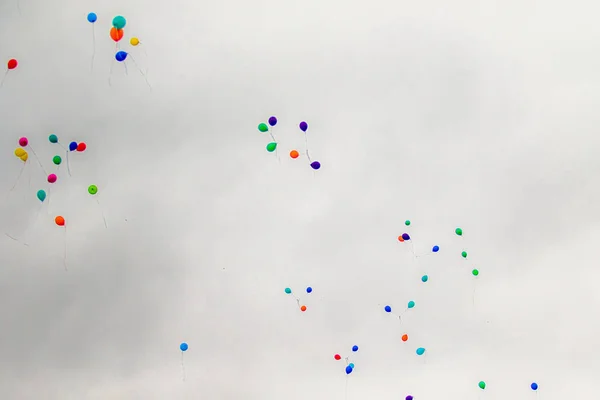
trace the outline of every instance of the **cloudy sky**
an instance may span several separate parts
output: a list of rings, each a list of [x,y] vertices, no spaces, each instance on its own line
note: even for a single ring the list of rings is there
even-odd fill
[[[598,138],[600,71],[598,5],[591,1],[454,1],[451,7],[441,0],[344,2],[338,0],[193,2],[4,0],[0,4],[0,60],[19,59],[19,68],[8,73],[0,92],[2,171],[0,175],[0,398],[13,400],[148,399],[249,399],[399,400],[411,393],[417,399],[537,399],[529,384],[539,382],[539,399],[590,398],[600,371],[597,250],[600,235]],[[113,61],[116,46],[107,35],[116,14],[128,18],[121,47],[131,53],[124,66]],[[73,154],[57,170],[50,159],[65,152],[46,138],[53,132],[63,144],[83,140],[89,149]],[[289,159],[290,149],[304,150],[304,139],[297,125],[306,119],[311,155],[324,166],[314,174],[305,158]],[[255,127],[276,114],[277,156],[264,150],[270,139]],[[410,245],[396,241],[408,218],[416,252],[427,254],[436,243],[441,252],[414,260]],[[21,135],[30,138],[29,159],[16,186],[12,188],[24,164],[12,154]],[[357,366],[348,379],[335,353],[347,356],[355,343],[361,349],[350,359]],[[382,310],[386,303],[401,311],[410,299],[417,303],[401,323]],[[309,309],[302,314],[284,288],[295,290]],[[49,186],[43,173],[57,172],[59,182]],[[55,215],[65,216],[67,229],[54,225]],[[85,20],[91,10],[100,18],[94,27]],[[41,188],[49,193],[42,205],[34,195]],[[189,343],[182,367],[179,342]],[[100,187],[96,198],[86,192],[90,183]],[[143,45],[132,49],[127,40],[138,36]],[[465,231],[461,240],[452,233],[458,225]],[[428,349],[424,358],[415,355],[417,346]],[[480,379],[488,383],[484,393],[476,386]],[[482,272],[476,281],[470,272],[474,267]]]

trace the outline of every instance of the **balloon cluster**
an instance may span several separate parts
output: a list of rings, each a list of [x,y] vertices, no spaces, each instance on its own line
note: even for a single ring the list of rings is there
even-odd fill
[[[346,363],[345,371],[347,375],[351,374],[353,371],[355,367],[354,363],[349,361],[350,357],[351,356],[346,356],[344,359]],[[359,349],[358,345],[354,345],[351,349],[353,353],[356,353]],[[338,361],[342,359],[341,355],[339,354],[334,354],[334,359]]]
[[[123,39],[125,33],[124,29],[127,23],[127,21],[125,17],[118,15],[113,18],[111,27],[109,33],[110,38],[117,44]],[[130,54],[127,52],[122,50],[118,50],[115,54],[116,61],[120,62],[124,62]],[[87,21],[92,24],[94,24],[98,21],[98,17],[96,13],[91,12],[87,16]],[[129,41],[130,44],[135,47],[141,44],[139,38],[135,37],[131,37]]]
[[[307,309],[306,305],[301,305],[301,301],[299,297],[297,297],[292,293],[292,289],[288,287],[284,290],[285,294],[292,295],[295,299],[297,304],[300,310],[300,311],[305,312]],[[306,293],[309,294],[313,292],[312,286],[311,288],[310,286],[306,288]]]
[[[271,140],[266,146],[266,150],[271,153],[277,151],[278,143],[273,133],[274,127],[277,125],[278,121],[275,116],[271,116],[266,123],[263,122],[258,125],[259,132],[264,133],[269,133]],[[307,134],[308,126],[307,122],[303,121],[299,123],[299,129],[303,132],[305,140],[305,149],[304,154],[309,162],[310,167],[314,170],[317,170],[321,168],[321,163],[311,158],[308,146],[308,139]],[[293,149],[288,153],[292,159],[298,159],[301,155],[299,151],[295,149]]]

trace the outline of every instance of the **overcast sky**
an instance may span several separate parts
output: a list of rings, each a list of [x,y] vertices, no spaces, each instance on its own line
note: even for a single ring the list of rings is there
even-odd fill
[[[600,80],[598,5],[591,1],[452,1],[371,1],[307,0],[300,2],[225,0],[219,2],[114,0],[100,2],[5,0],[0,3],[0,61],[17,58],[20,67],[8,73],[0,92],[2,171],[0,175],[0,398],[13,400],[150,399],[246,399],[400,400],[410,393],[416,399],[537,399],[528,386],[537,381],[541,400],[593,398],[600,370],[597,247],[600,236],[598,107]],[[114,62],[115,46],[108,33],[115,15],[128,18],[121,48],[131,53],[124,65]],[[47,139],[53,132],[63,144],[83,140],[89,149],[69,156],[71,177],[64,162],[57,172],[51,157],[66,153]],[[323,165],[315,174],[305,158],[290,159],[289,150],[304,151],[304,138],[297,125],[307,120],[310,154]],[[264,150],[270,138],[256,129],[272,115],[277,115],[278,156]],[[409,244],[397,242],[408,218],[416,253],[427,253],[437,244],[441,252],[414,261]],[[23,165],[13,154],[20,136],[28,136],[30,156],[16,187],[12,188]],[[353,344],[361,347],[350,359],[356,366],[349,378],[333,354],[350,355]],[[417,303],[400,322],[382,308],[384,304],[402,310],[410,299]],[[301,313],[285,287],[297,292],[308,311]],[[49,185],[37,159],[48,173],[56,171],[59,182]],[[183,340],[190,345],[184,356],[185,382],[179,345]],[[66,217],[66,230],[53,224],[56,214]],[[43,205],[35,197],[39,188],[49,192]],[[99,16],[94,27],[85,18],[91,10]],[[127,41],[137,35],[143,44],[133,49]],[[100,188],[96,198],[86,192],[90,183]],[[424,358],[414,354],[417,347],[427,348]],[[460,240],[453,233],[458,225],[465,231]],[[483,394],[477,385],[481,379],[488,384]],[[480,269],[476,282],[469,271]]]

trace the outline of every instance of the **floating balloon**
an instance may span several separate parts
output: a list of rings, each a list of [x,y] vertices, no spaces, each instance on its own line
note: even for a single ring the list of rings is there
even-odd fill
[[[110,29],[110,37],[111,37],[113,41],[118,42],[122,39],[124,35],[124,31],[122,29],[118,29],[114,27]]]
[[[55,221],[56,225],[60,226],[64,226],[65,225],[65,221],[64,217],[60,216],[56,216],[55,219]]]
[[[62,161],[62,158],[59,156],[57,155],[53,157],[53,163],[56,165],[60,165]]]
[[[350,365],[347,365],[345,370],[346,372],[346,374],[348,374],[352,373],[353,369]]]
[[[341,356],[339,354],[335,354],[334,357],[335,360],[341,360]]]
[[[479,388],[483,390],[484,389],[486,388],[486,383],[484,381],[480,381],[478,384]]]
[[[405,241],[402,235],[401,235],[398,237],[398,241],[403,242]]]
[[[37,193],[37,198],[43,203],[47,196],[45,191],[43,190],[39,190]]]
[[[313,291],[312,287],[307,287],[306,290],[307,293],[311,293]]]
[[[14,152],[15,156],[19,158],[26,154],[26,151],[21,148],[16,148]]]
[[[463,232],[464,231],[460,228],[456,228],[455,230],[455,234],[459,236],[462,236]]]
[[[439,246],[435,245],[434,247],[433,245],[432,252],[433,252],[435,253],[439,251],[440,247],[439,249]]]
[[[462,257],[466,259],[468,254],[467,253],[466,251],[462,251],[461,254]]]
[[[78,145],[76,141],[75,143],[74,141],[69,144],[69,151],[76,151]]]
[[[268,132],[269,128],[268,128],[267,124],[263,123],[260,123],[258,126],[258,130],[263,133]]]
[[[320,169],[321,165],[320,162],[316,161],[315,161],[310,164],[310,166],[315,170],[316,170]]]
[[[274,126],[276,125],[278,121],[276,117],[275,116],[271,116],[268,120],[269,125],[273,127]]]
[[[421,279],[423,283],[424,282],[427,282],[428,280],[428,275],[423,275]]]
[[[410,235],[407,233],[403,233],[402,236],[403,239],[406,240],[410,240]]]
[[[49,134],[48,140],[49,138],[49,142],[54,144],[58,143],[58,139],[57,135],[53,134],[51,134],[50,136]]]
[[[390,313],[391,313],[392,309],[391,306],[387,305],[384,308],[385,312]]]
[[[47,178],[47,181],[50,183],[55,183],[57,180],[57,175],[53,174],[49,174]]]
[[[87,17],[88,22],[93,23],[95,23],[97,20],[97,15],[94,13],[92,12],[88,14]]]
[[[80,152],[81,152],[85,151],[87,147],[86,143],[82,142],[78,143],[77,147],[77,151]]]
[[[293,159],[295,159],[299,157],[299,152],[295,150],[291,150],[293,151],[290,151],[290,157]]]
[[[532,382],[530,386],[532,390],[536,391],[538,388],[538,384],[536,382]]]
[[[126,25],[126,19],[122,16],[117,16],[113,18],[112,24],[114,28],[119,29],[123,29]]]
[[[350,366],[353,370],[355,368],[355,364],[353,363],[349,363],[348,366]]]
[[[415,302],[413,301],[409,301],[407,307],[408,305],[409,310],[410,309],[414,308],[415,304]]]
[[[188,350],[188,344],[184,342],[182,342],[179,347],[182,352],[184,352]]]
[[[90,195],[94,195],[97,194],[98,190],[97,186],[95,185],[90,185],[88,188],[88,192]]]
[[[21,137],[19,140],[19,145],[22,147],[26,147],[28,144],[28,139],[25,137]]]
[[[352,351],[355,352],[357,352],[359,348],[357,347],[359,346],[355,345],[352,347]]]
[[[403,342],[406,342],[408,340],[408,336],[407,334],[403,334],[401,338]]]
[[[405,223],[406,226],[410,226],[411,225],[411,221],[410,220],[406,220]]]
[[[424,349],[426,348],[419,347],[421,348],[417,348],[416,353],[416,354],[420,356],[424,354],[426,350]]]
[[[140,44],[140,42],[138,38],[136,37],[132,37],[130,40],[130,44],[135,47],[136,46]]]
[[[276,150],[277,146],[277,143],[275,142],[270,142],[266,147],[266,148],[268,152],[272,152]]]
[[[473,269],[472,271],[472,275],[474,276],[478,276],[479,275],[479,271],[477,269]]]
[[[308,128],[308,126],[307,122],[303,121],[301,122],[300,122],[299,126],[300,130],[303,130],[301,131],[306,132]]]
[[[15,59],[10,59],[7,63],[7,67],[10,71],[11,70],[15,69],[18,65],[18,61]]]
[[[28,159],[28,154],[27,152],[23,152],[25,153],[19,157],[23,162],[26,162]]]
[[[291,288],[287,287],[289,288],[285,288],[285,293],[287,294],[291,294],[292,292]]]
[[[123,62],[127,58],[128,54],[127,52],[120,50],[122,51],[118,51],[115,55],[115,59],[119,62]]]
[[[411,395],[407,395],[405,399],[406,400],[413,400],[413,396]]]
[[[301,311],[304,312],[308,309],[307,308],[305,305],[302,305],[300,308]]]

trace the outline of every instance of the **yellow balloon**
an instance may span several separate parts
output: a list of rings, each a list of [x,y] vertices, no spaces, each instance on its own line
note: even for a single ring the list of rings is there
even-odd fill
[[[26,162],[28,159],[28,155],[25,151],[25,155],[24,153],[23,155],[19,157],[23,162]]]
[[[14,153],[16,157],[20,157],[24,155],[25,154],[26,154],[25,150],[24,150],[21,148],[16,148],[14,152]]]
[[[132,37],[130,40],[130,44],[133,46],[137,46],[140,42],[138,38],[136,37]]]

